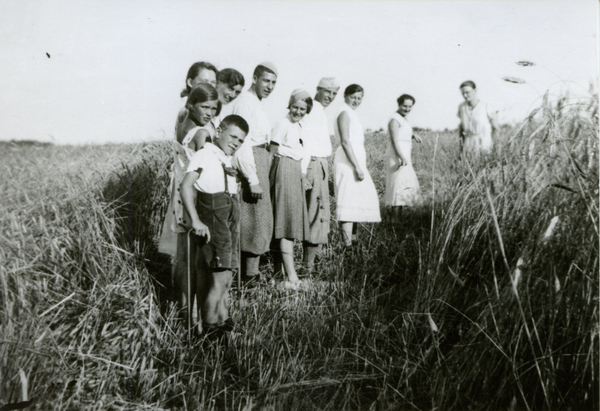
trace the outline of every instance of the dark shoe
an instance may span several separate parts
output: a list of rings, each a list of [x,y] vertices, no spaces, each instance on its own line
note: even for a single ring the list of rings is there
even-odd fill
[[[225,320],[223,324],[218,327],[224,332],[231,332],[233,331],[235,327],[235,322],[231,319],[233,318],[227,318],[229,319]]]

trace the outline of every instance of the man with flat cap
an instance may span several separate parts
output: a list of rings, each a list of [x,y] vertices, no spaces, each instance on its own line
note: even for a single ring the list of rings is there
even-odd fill
[[[332,153],[332,148],[327,117],[324,111],[336,97],[340,87],[334,77],[325,77],[320,80],[314,100],[313,108],[303,121],[302,141],[306,155],[311,157],[307,173],[307,180],[312,185],[312,189],[306,192],[306,199],[310,228],[309,240],[304,242],[304,250],[303,261],[309,272],[313,270],[315,258],[322,245],[328,243],[328,238],[330,218],[330,209],[328,179],[328,158]]]
[[[271,132],[271,126],[266,112],[263,107],[261,101],[269,96],[274,89],[277,79],[277,70],[274,64],[269,62],[262,62],[254,69],[252,84],[249,90],[241,94],[233,104],[232,113],[243,117],[249,125],[249,132],[239,150],[235,153],[232,163],[241,173],[242,187],[242,198],[240,202],[240,246],[242,254],[243,279],[247,281],[256,279],[259,273],[259,262],[260,256],[269,250],[273,232],[273,216],[269,185],[269,174],[271,163],[271,155],[268,150]]]

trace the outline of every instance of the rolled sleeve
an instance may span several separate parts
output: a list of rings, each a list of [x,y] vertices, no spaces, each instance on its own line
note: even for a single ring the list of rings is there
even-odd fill
[[[232,159],[232,166],[240,171],[248,181],[250,185],[259,185],[259,180],[257,174],[255,161],[251,144],[245,142],[242,145],[234,155]]]

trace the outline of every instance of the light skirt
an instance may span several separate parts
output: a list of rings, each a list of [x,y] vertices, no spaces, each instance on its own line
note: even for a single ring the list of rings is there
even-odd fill
[[[386,154],[385,165],[386,181],[385,206],[413,206],[419,201],[420,195],[420,189],[418,180],[411,161],[409,160],[409,164],[399,167],[399,159],[392,148]],[[401,141],[397,143],[402,145],[402,151],[408,154],[410,159],[411,149],[411,141]]]
[[[355,149],[355,153],[365,177],[361,182],[355,179],[354,168],[345,154],[342,147],[340,145],[336,150],[334,163],[336,206],[336,220],[343,222],[380,222],[381,220],[378,195],[375,186],[366,166],[366,158],[363,158]]]

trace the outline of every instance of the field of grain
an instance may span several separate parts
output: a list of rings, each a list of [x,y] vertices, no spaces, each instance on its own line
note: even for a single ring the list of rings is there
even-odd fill
[[[460,161],[456,133],[421,131],[424,142],[413,147],[413,160],[423,191],[423,204],[404,211],[402,221],[360,226],[358,252],[344,254],[338,232],[333,231],[308,291],[286,291],[271,287],[243,290],[241,299],[232,298],[232,315],[238,326],[225,347],[206,346],[201,339],[189,343],[172,302],[169,259],[158,253],[156,244],[166,207],[170,156],[168,143],[76,147],[2,142],[0,265],[0,410],[18,405],[39,410],[119,409],[246,410],[591,410],[599,408],[598,280],[598,97],[571,105],[545,103],[517,128],[503,127],[495,152],[486,164]],[[380,131],[367,133],[368,168],[382,197],[384,189],[383,162],[387,134]],[[273,264],[268,256],[261,263],[267,273]]]

